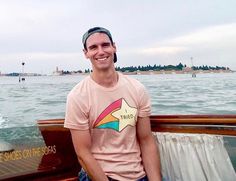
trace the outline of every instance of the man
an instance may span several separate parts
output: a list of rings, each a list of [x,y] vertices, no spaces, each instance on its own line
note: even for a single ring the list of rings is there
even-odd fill
[[[101,27],[96,27],[88,30],[84,35],[82,40],[83,42],[85,57],[91,61],[92,67],[92,73],[74,87],[68,95],[67,99],[65,127],[70,129],[74,147],[80,163],[83,168],[79,173],[80,180],[105,181],[111,180],[128,181],[143,181],[147,180],[152,181],[156,181],[161,180],[160,171],[160,161],[156,143],[152,135],[150,127],[150,99],[143,85],[136,80],[115,71],[114,63],[117,61],[116,46],[109,31]]]

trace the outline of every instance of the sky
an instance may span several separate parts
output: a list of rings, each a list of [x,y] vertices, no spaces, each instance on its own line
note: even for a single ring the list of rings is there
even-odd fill
[[[76,71],[91,68],[90,62],[84,57],[81,39],[83,34],[91,27],[100,26],[110,29],[117,48],[118,61],[115,65],[122,67],[126,66],[167,65],[176,65],[180,63],[190,66],[194,65],[223,66],[236,70],[236,0],[200,0],[196,1],[192,0],[121,0],[117,1],[107,0],[17,0],[0,0],[0,73],[21,72],[22,68],[21,62],[25,62],[24,71],[28,73],[36,73],[49,74],[53,72],[57,67],[61,70]]]

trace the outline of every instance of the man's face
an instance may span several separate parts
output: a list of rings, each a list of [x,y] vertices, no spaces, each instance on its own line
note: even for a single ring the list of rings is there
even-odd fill
[[[87,50],[84,50],[84,55],[85,53],[86,58],[90,59],[94,69],[97,69],[102,70],[107,69],[114,65],[113,58],[114,60],[114,53],[116,52],[116,48],[113,42],[113,46],[109,38],[106,34],[102,33],[94,33],[87,39],[86,44]]]

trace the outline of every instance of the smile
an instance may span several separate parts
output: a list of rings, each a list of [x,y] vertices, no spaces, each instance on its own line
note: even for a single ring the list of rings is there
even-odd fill
[[[109,57],[105,57],[103,58],[97,58],[98,61],[104,61]]]

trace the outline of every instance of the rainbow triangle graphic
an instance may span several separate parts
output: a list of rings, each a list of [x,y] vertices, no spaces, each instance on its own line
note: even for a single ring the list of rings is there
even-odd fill
[[[120,109],[122,105],[122,99],[119,99],[111,104],[101,113],[97,119],[94,124],[94,128],[108,129],[106,128],[112,129],[116,131],[119,131],[119,120],[118,118],[113,116],[112,113]]]

